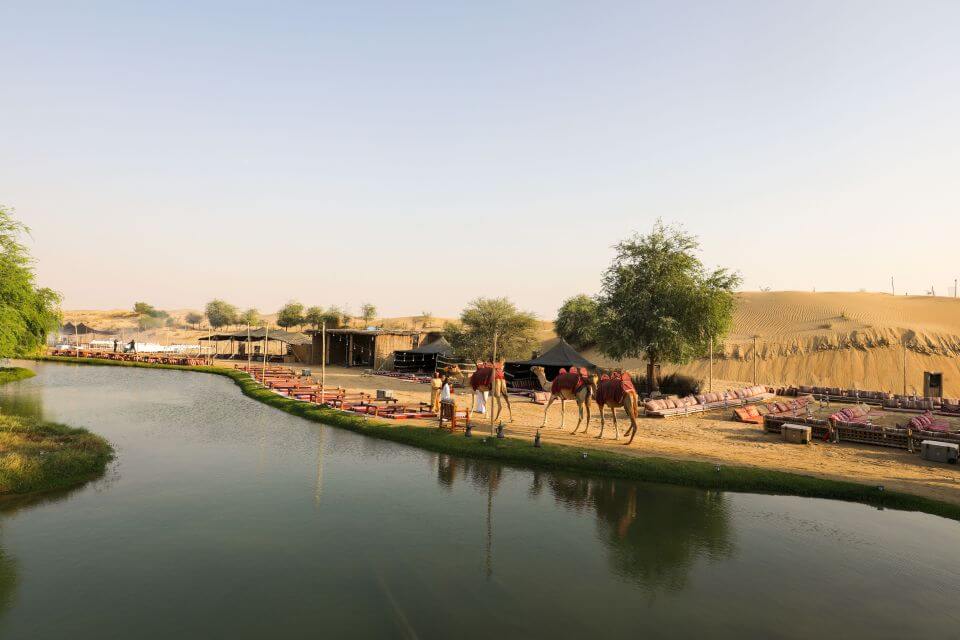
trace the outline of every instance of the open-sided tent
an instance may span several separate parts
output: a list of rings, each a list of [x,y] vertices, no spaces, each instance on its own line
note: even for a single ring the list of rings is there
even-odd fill
[[[224,354],[218,346],[216,357],[227,358],[246,359],[249,355],[253,357],[262,357],[265,350],[271,361],[279,360],[283,361],[288,356],[299,362],[309,362],[312,345],[312,339],[305,334],[290,332],[274,329],[267,330],[263,327],[249,330],[249,337],[246,329],[234,332],[221,333],[200,337],[199,341],[210,341],[215,343],[229,342],[229,347]]]
[[[565,341],[561,337],[555,345],[538,357],[523,361],[511,361],[505,363],[505,371],[510,386],[518,388],[537,388],[536,378],[529,369],[534,366],[544,367],[546,377],[551,380],[558,374],[560,369],[569,369],[570,367],[585,368],[589,370],[595,369],[596,365],[584,357]]]
[[[441,336],[440,338],[410,350],[400,350],[394,351],[394,370],[403,373],[419,373],[432,372],[436,369],[438,356],[451,356],[454,348]]]
[[[67,322],[60,327],[60,334],[65,337],[77,335],[84,336],[93,334],[94,335],[115,335],[116,331],[102,330],[96,329],[82,322],[77,324]]]

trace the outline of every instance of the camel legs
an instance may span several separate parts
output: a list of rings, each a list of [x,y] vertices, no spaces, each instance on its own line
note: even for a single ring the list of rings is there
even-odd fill
[[[557,398],[557,396],[551,395],[545,408],[544,413],[543,421],[541,427],[543,428],[547,426],[547,420],[548,412],[550,407]]]
[[[631,421],[631,425],[628,431],[630,437],[627,444],[631,444],[637,432],[638,427],[637,420],[637,416],[638,412],[637,407],[637,399],[633,396],[625,396],[624,401],[624,409]]]
[[[605,423],[604,406],[599,404],[600,425],[601,424],[599,435],[597,437],[598,439],[602,439],[605,427]]]
[[[506,388],[506,385],[504,384],[501,390],[502,396],[506,403],[508,409],[509,419],[510,422],[513,422],[512,409],[509,398],[509,395]],[[498,416],[499,418],[499,411]]]
[[[584,403],[578,396],[577,400],[578,414],[578,421],[576,426],[572,433],[573,434],[577,434],[580,426],[583,421],[584,407]],[[588,430],[589,424],[588,422],[585,432]]]

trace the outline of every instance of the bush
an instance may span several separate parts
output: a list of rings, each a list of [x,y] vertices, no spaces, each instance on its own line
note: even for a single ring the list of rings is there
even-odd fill
[[[681,397],[700,394],[702,388],[702,384],[700,380],[694,377],[677,373],[674,373],[660,378],[660,392],[666,394],[674,394]]]

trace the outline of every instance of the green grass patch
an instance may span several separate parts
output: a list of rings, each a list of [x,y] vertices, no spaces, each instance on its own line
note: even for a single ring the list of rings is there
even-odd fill
[[[245,395],[277,409],[313,421],[354,431],[366,435],[443,453],[498,461],[506,464],[582,474],[680,485],[704,489],[789,495],[857,502],[894,509],[923,512],[960,521],[960,505],[949,503],[907,493],[882,490],[874,486],[758,468],[720,465],[696,461],[682,461],[652,457],[640,457],[596,449],[544,443],[541,448],[534,448],[531,441],[512,438],[500,440],[483,434],[484,427],[475,427],[473,439],[437,429],[405,425],[353,415],[282,396],[264,388],[243,372],[222,367],[192,367],[94,359],[44,356],[41,360],[82,364],[172,369],[206,372],[231,378]]]
[[[36,375],[32,370],[19,367],[0,367],[0,385],[30,378]]]
[[[74,428],[65,425],[16,416],[0,415],[0,496],[17,495],[63,489],[86,481],[103,473],[114,451],[106,440],[84,429]]]

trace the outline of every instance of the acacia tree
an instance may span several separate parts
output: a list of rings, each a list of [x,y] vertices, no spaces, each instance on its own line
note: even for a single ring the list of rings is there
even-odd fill
[[[26,248],[20,241],[20,235],[30,230],[14,218],[12,209],[0,204],[0,356],[5,357],[32,355],[44,347],[48,334],[56,329],[61,319],[59,308],[60,298],[59,294],[50,289],[36,286],[33,261]]]
[[[565,300],[558,311],[555,327],[556,333],[562,338],[578,349],[583,349],[593,346],[596,341],[596,335],[598,306],[595,299],[584,294],[580,294]]]
[[[615,359],[644,357],[648,362],[647,379],[652,391],[657,389],[656,366],[663,362],[682,364],[707,354],[710,340],[720,341],[730,329],[735,302],[734,290],[741,283],[740,275],[722,268],[708,271],[697,256],[699,243],[696,237],[676,227],[668,227],[658,220],[651,233],[632,237],[616,245],[616,257],[603,275],[602,290],[598,298],[597,344],[604,354]]]
[[[235,306],[219,299],[215,299],[207,304],[205,309],[207,317],[211,327],[218,329],[225,326],[238,324],[238,311]]]
[[[295,326],[301,326],[305,323],[304,310],[304,306],[300,303],[296,301],[290,301],[279,310],[276,321],[277,325],[286,329]]]
[[[186,314],[184,319],[187,324],[192,326],[196,329],[199,328],[199,324],[203,321],[204,315],[200,313],[194,312],[190,312]]]
[[[238,323],[249,327],[258,326],[263,322],[259,312],[256,308],[249,308],[240,314],[238,318]]]
[[[444,328],[444,336],[458,354],[477,360],[488,360],[494,357],[493,349],[496,341],[496,357],[506,359],[527,356],[536,344],[537,319],[533,313],[521,311],[507,298],[476,298],[462,312],[458,323],[447,323]]]
[[[364,303],[361,307],[361,316],[365,323],[369,324],[371,322],[376,318],[377,314],[377,310],[376,306],[370,303]]]

